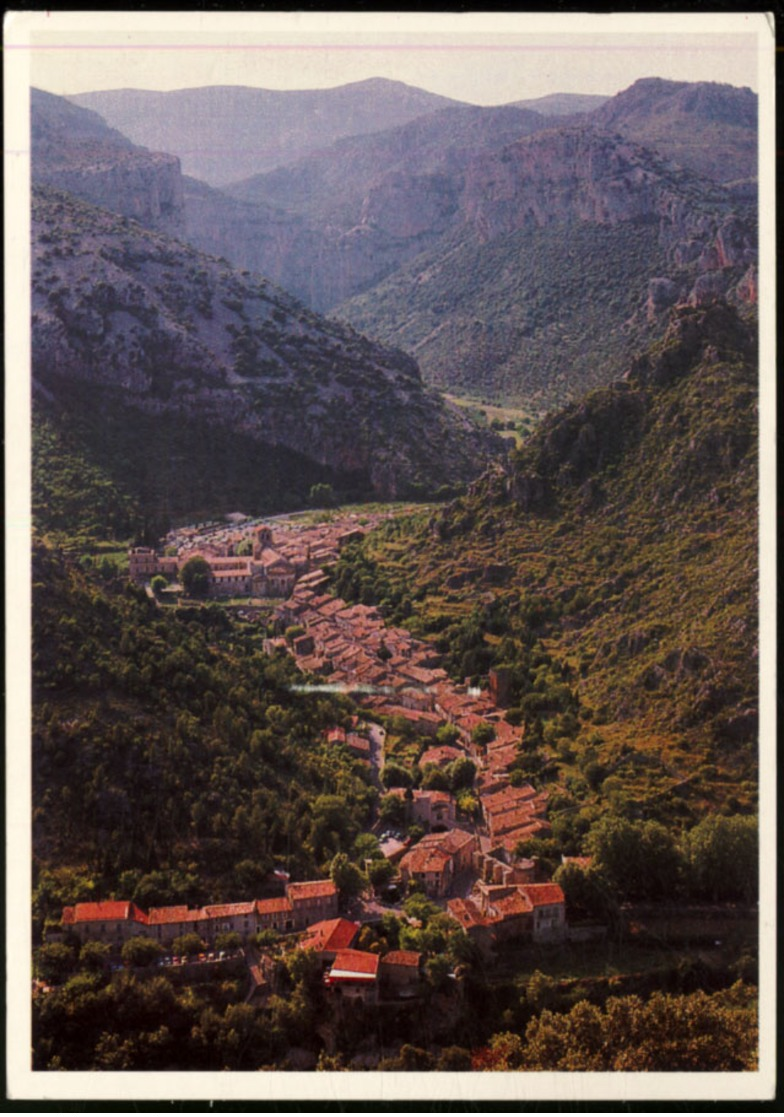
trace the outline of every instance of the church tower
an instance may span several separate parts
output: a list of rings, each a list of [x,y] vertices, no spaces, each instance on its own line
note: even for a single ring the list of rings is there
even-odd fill
[[[256,561],[261,560],[262,551],[266,548],[272,547],[272,530],[267,526],[258,527],[254,535],[253,556]]]

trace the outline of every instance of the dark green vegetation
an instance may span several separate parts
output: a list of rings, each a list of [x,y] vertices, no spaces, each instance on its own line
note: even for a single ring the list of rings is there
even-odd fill
[[[155,543],[178,519],[207,520],[230,509],[244,509],[255,514],[275,513],[308,505],[312,488],[330,478],[345,496],[366,492],[366,480],[360,475],[337,473],[290,449],[264,444],[244,434],[213,425],[201,418],[152,413],[129,407],[120,390],[72,382],[56,398],[35,400],[33,432],[33,511],[36,528],[63,543],[111,539]]]
[[[360,330],[414,354],[431,382],[441,387],[470,392],[480,390],[490,398],[538,407],[562,405],[579,390],[595,386],[622,372],[633,350],[655,327],[638,313],[646,294],[649,277],[667,267],[655,225],[567,223],[516,231],[485,244],[476,234],[461,230],[448,241],[397,270],[388,280],[341,307],[340,312]]]
[[[38,932],[48,918],[57,921],[63,904],[114,895],[143,905],[230,900],[255,893],[273,864],[284,863],[301,879],[327,873],[335,852],[353,850],[353,841],[368,827],[376,794],[363,768],[340,748],[327,748],[320,737],[325,728],[345,721],[349,707],[343,699],[292,695],[288,687],[296,673],[290,658],[269,659],[260,654],[258,631],[237,626],[218,606],[161,611],[142,591],[118,581],[108,585],[95,581],[41,543],[34,553],[34,604],[33,839],[35,859],[35,924]]]
[[[756,326],[721,304],[677,313],[665,340],[635,362],[628,381],[597,391],[547,420],[514,457],[510,471],[489,476],[441,513],[384,527],[337,565],[336,585],[347,596],[380,603],[382,611],[438,644],[455,679],[486,675],[490,667],[505,668],[510,716],[525,723],[525,743],[515,766],[524,778],[548,785],[553,832],[565,852],[579,853],[584,833],[608,809],[633,821],[660,820],[673,832],[693,827],[707,812],[753,814],[756,802],[757,749],[756,586]]]
[[[487,1048],[473,1053],[472,1069],[485,1071],[520,1070],[663,1072],[686,1071],[749,1071],[757,1069],[758,1024],[756,1006],[756,990],[740,983],[727,990],[711,995],[704,992],[670,995],[656,992],[646,1001],[635,995],[610,998],[603,1009],[583,1000],[566,1013],[554,1013],[546,1008],[529,1023],[523,1035],[507,1032],[493,1036]]]

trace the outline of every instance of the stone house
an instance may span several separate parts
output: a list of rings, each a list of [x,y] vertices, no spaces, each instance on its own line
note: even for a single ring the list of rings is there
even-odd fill
[[[418,952],[402,950],[395,950],[381,956],[379,971],[380,980],[383,990],[394,995],[403,995],[410,994],[420,987],[422,979],[422,955]]]
[[[451,830],[441,833],[426,834],[402,859],[400,865],[401,879],[404,887],[412,880],[420,883],[429,897],[442,897],[448,895],[457,874],[471,868],[473,854],[480,844],[475,834],[460,830]]]

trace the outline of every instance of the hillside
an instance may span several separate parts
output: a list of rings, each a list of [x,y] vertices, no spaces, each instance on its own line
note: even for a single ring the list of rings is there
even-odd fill
[[[663,340],[632,363],[627,378],[597,390],[546,420],[504,471],[498,470],[478,482],[466,495],[429,519],[377,533],[338,571],[343,592],[352,585],[351,562],[361,574],[364,601],[382,599],[393,618],[411,611],[406,624],[447,652],[455,677],[486,673],[491,666],[508,668],[509,702],[526,724],[526,747],[516,767],[548,785],[555,836],[574,853],[589,822],[608,807],[627,816],[657,818],[676,828],[711,810],[748,813],[756,800],[757,670],[756,556],[756,325],[724,304],[677,311]]]
[[[553,405],[620,374],[635,348],[662,329],[662,316],[675,302],[699,303],[722,294],[738,299],[755,298],[752,263],[756,259],[754,217],[738,207],[721,187],[667,163],[649,150],[592,128],[571,125],[530,135],[470,163],[463,177],[459,204],[462,221],[435,246],[372,289],[343,304],[334,312],[365,332],[415,353],[425,376],[432,383],[489,398]]]
[[[377,78],[328,89],[304,90],[277,90],[236,86],[215,86],[166,92],[124,89],[78,94],[69,99],[76,104],[97,111],[108,123],[139,144],[178,155],[186,173],[217,187],[289,163],[342,137],[394,127],[423,114],[458,103],[400,82]]]
[[[267,509],[292,498],[301,502],[314,478],[333,481],[342,493],[390,496],[451,485],[475,476],[499,450],[500,440],[477,431],[463,415],[423,387],[416,364],[403,353],[373,344],[347,327],[325,321],[263,279],[235,271],[226,263],[49,188],[36,188],[33,203],[33,374],[40,395],[67,419],[69,408],[91,413],[94,442],[103,440],[103,462],[139,486],[162,451],[178,480],[179,506],[235,505],[230,476],[244,477],[244,493],[254,508]],[[122,440],[128,459],[106,442],[108,416],[127,433]],[[234,459],[234,468],[224,473],[219,464]],[[255,477],[252,468],[262,460],[267,464]],[[174,444],[163,432],[178,429]]]
[[[258,632],[241,627],[220,608],[159,610],[140,588],[83,572],[38,540],[33,551],[34,617],[33,642],[33,845],[36,873],[35,919],[60,919],[60,905],[119,891],[147,904],[229,899],[261,887],[273,865],[287,862],[300,877],[321,873],[339,846],[348,850],[355,835],[368,826],[375,793],[361,765],[334,747],[327,759],[322,730],[346,719],[349,706],[344,698],[319,695],[293,699],[289,687],[297,669],[287,657],[270,660],[259,652]],[[340,812],[340,832],[326,833],[323,814],[330,810]]]
[[[345,138],[294,163],[228,186],[224,192],[237,202],[245,203],[243,217],[254,220],[250,206],[274,207],[267,229],[258,237],[245,237],[241,220],[235,220],[234,230],[222,227],[226,255],[271,276],[316,309],[323,311],[374,285],[426,249],[462,221],[460,201],[462,179],[466,166],[483,152],[494,151],[514,139],[547,126],[545,117],[515,107],[489,108],[462,106],[435,111],[402,126],[369,135]],[[189,226],[189,236],[198,245],[203,234],[198,221]]]

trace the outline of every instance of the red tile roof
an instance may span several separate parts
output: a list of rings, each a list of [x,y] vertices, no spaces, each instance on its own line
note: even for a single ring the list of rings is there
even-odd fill
[[[255,912],[255,901],[233,903],[216,905],[211,905],[204,908],[205,916],[209,918],[227,918],[235,916],[244,915],[249,916]]]
[[[290,900],[295,903],[302,900],[320,897],[328,897],[337,895],[337,888],[331,880],[319,880],[304,882],[290,883],[287,887],[287,893]]]
[[[116,921],[134,921],[144,924],[148,921],[147,915],[133,903],[128,901],[110,901],[80,903],[75,905],[72,909],[66,908],[63,913],[63,921],[78,923],[87,922]],[[68,916],[66,921],[66,912]]]
[[[292,905],[290,900],[286,897],[275,897],[267,899],[255,901],[255,906],[256,912],[261,915],[265,914],[269,915],[288,912],[292,912]]]
[[[300,943],[301,949],[312,949],[318,951],[341,951],[346,949],[350,946],[360,929],[360,924],[341,918],[337,918],[332,920],[319,922],[310,926]]]
[[[534,907],[549,905],[563,904],[565,900],[563,891],[559,885],[555,883],[541,883],[521,886],[521,890],[528,898]]]
[[[148,922],[152,925],[177,923],[192,922],[198,921],[204,918],[204,913],[202,909],[190,909],[185,905],[173,906],[149,909]]]
[[[346,949],[338,952],[330,971],[330,980],[345,979],[374,980],[377,976],[380,960],[379,955],[364,951],[350,949]]]
[[[465,927],[480,926],[484,926],[488,925],[490,921],[482,914],[476,904],[468,899],[456,898],[448,901],[447,906],[448,913]]]
[[[422,955],[418,952],[402,950],[395,950],[383,955],[381,960],[383,965],[390,965],[412,967],[418,968],[420,964]]]
[[[450,762],[457,758],[466,756],[465,751],[448,745],[443,745],[427,749],[422,755],[419,762],[420,766],[423,768],[428,764],[442,765]]]
[[[403,857],[401,867],[412,873],[440,873],[444,871],[451,861],[451,855],[447,852],[433,847],[422,847],[421,843]]]
[[[510,894],[491,900],[491,907],[497,917],[502,920],[529,913],[533,910],[534,905],[521,891],[516,890]]]

